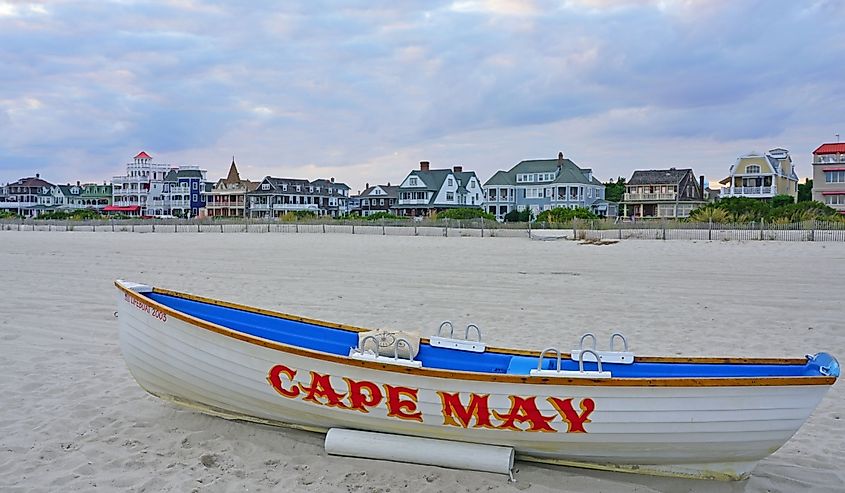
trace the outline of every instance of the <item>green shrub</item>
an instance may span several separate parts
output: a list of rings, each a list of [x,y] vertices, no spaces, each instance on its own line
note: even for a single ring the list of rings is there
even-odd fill
[[[537,217],[536,222],[557,223],[570,222],[574,219],[595,219],[599,217],[588,208],[578,207],[573,209],[561,207],[557,207],[540,213]]]
[[[505,215],[504,218],[505,222],[530,222],[533,217],[533,212],[527,208],[521,211],[514,209]]]
[[[436,218],[439,219],[468,220],[481,218],[489,220],[495,220],[495,216],[486,212],[480,208],[457,208],[453,209],[448,209],[437,213]]]

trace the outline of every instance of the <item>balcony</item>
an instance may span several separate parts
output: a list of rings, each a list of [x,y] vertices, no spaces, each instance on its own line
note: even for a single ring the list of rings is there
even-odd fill
[[[627,202],[632,201],[675,201],[677,197],[677,192],[665,192],[663,193],[625,193],[623,200]]]
[[[397,205],[401,206],[412,205],[429,205],[429,199],[399,199]]]
[[[276,211],[318,211],[318,205],[314,204],[273,204],[273,210]],[[261,210],[260,208],[255,210]]]
[[[759,187],[722,187],[720,195],[722,197],[770,197],[777,194],[777,189],[773,186],[763,186]]]

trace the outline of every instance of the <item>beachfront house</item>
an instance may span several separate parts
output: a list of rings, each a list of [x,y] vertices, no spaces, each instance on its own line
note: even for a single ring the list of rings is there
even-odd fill
[[[113,196],[112,205],[102,208],[106,212],[116,212],[133,216],[149,216],[176,215],[188,217],[196,216],[204,204],[201,194],[206,172],[195,166],[177,166],[161,163],[153,163],[150,155],[142,151],[133,158],[133,162],[126,165],[126,175],[113,177],[112,190]]]
[[[162,163],[153,163],[150,155],[142,151],[133,157],[133,162],[126,165],[126,174],[122,176],[114,176],[112,180],[112,190],[113,194],[112,205],[104,208],[104,212],[111,212],[134,216],[163,214],[169,204],[165,205],[163,196],[164,178],[173,166]]]
[[[813,152],[813,200],[821,202],[836,210],[841,214],[845,214],[845,143],[824,143]]]
[[[199,211],[206,206],[205,199],[205,189],[206,171],[194,166],[182,166],[171,169],[165,176],[161,196],[154,198],[162,200],[162,210],[156,210],[154,214],[172,215],[180,217],[195,217],[199,215]],[[154,203],[159,202],[155,199]]]
[[[253,191],[258,187],[259,183],[248,180],[241,179],[233,156],[233,159],[227,176],[217,181],[206,194],[206,212],[209,217],[246,217],[246,203],[247,193]]]
[[[82,191],[79,198],[81,202],[81,208],[92,209],[98,211],[102,211],[107,207],[111,205],[112,197],[112,185],[104,182],[103,184],[90,183],[82,184]]]
[[[505,215],[514,210],[532,209],[535,217],[542,211],[558,208],[587,208],[601,216],[608,215],[608,203],[605,199],[605,186],[593,176],[591,169],[581,168],[560,153],[557,159],[525,160],[517,164],[508,171],[498,171],[484,184],[485,208],[499,220],[503,220]]]
[[[28,177],[22,178],[13,183],[7,184],[5,188],[6,194],[4,202],[0,203],[0,209],[19,215],[26,217],[31,217],[36,216],[43,207],[39,207],[39,202],[44,201],[40,198],[49,194],[54,185],[40,178],[40,173],[33,177]]]
[[[751,153],[739,157],[731,167],[729,176],[720,182],[723,186],[720,196],[722,198],[733,197],[745,197],[766,200],[770,199],[777,195],[789,195],[797,200],[798,179],[788,150],[776,147],[763,154],[757,153]]]
[[[354,203],[350,197],[350,206],[349,213],[356,214],[365,217],[378,213],[391,213],[397,205],[398,200],[399,186],[383,185],[377,185],[371,186],[367,183],[364,191],[353,197]]]
[[[395,210],[398,215],[417,217],[429,216],[436,212],[456,208],[483,208],[483,189],[474,171],[463,171],[462,166],[455,166],[451,169],[431,169],[429,161],[420,161],[420,169],[411,171],[398,187]]]
[[[691,211],[705,204],[704,175],[697,180],[691,168],[672,168],[667,169],[649,170],[637,170],[627,182],[622,204],[623,217],[646,218],[679,218],[688,217]]]
[[[272,218],[281,216],[288,212],[309,211],[319,216],[327,216],[336,217],[346,213],[349,187],[345,183],[335,182],[333,177],[329,180],[322,179],[311,181],[303,179],[281,178],[266,176],[253,191],[247,193],[247,213],[250,218]]]

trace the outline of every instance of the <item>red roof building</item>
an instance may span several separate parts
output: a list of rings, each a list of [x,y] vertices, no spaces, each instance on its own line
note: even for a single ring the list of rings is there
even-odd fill
[[[134,159],[151,159],[151,156],[145,152],[143,150],[134,157]]]
[[[813,200],[822,202],[845,215],[845,143],[836,143],[825,143],[819,146],[813,153]]]
[[[813,153],[814,155],[835,154],[841,153],[845,153],[845,143],[825,143],[818,147]]]

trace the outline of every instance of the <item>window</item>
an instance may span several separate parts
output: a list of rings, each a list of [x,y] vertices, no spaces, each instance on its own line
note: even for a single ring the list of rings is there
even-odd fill
[[[193,182],[193,189],[196,190],[197,190],[198,186],[198,182]]]
[[[745,173],[750,174],[756,174],[760,173],[761,169],[759,165],[747,165],[745,169]]]
[[[192,197],[192,201],[196,202],[198,200],[197,195],[198,194],[193,194]]]
[[[454,185],[453,180],[452,178],[448,178],[447,184],[450,188],[451,187]]]
[[[475,188],[475,182],[476,181],[472,180],[470,182],[470,188],[473,189]]]
[[[454,193],[452,192],[447,192],[446,195],[446,201],[454,201]]]
[[[287,191],[287,184],[283,184],[282,186],[282,190],[285,191]]]
[[[301,185],[296,185],[295,187],[295,191],[297,192],[301,192]]]
[[[845,194],[840,194],[836,195],[825,195],[825,204],[830,205],[845,205]]]
[[[409,186],[417,186],[417,178],[415,177],[411,177],[409,180]]]
[[[825,183],[845,183],[845,169],[840,171],[824,171],[825,177]]]
[[[270,185],[267,183],[265,183],[261,185],[261,189],[264,190],[270,190]],[[165,191],[167,191],[166,188]]]
[[[379,205],[384,205],[384,199],[379,199]]]

